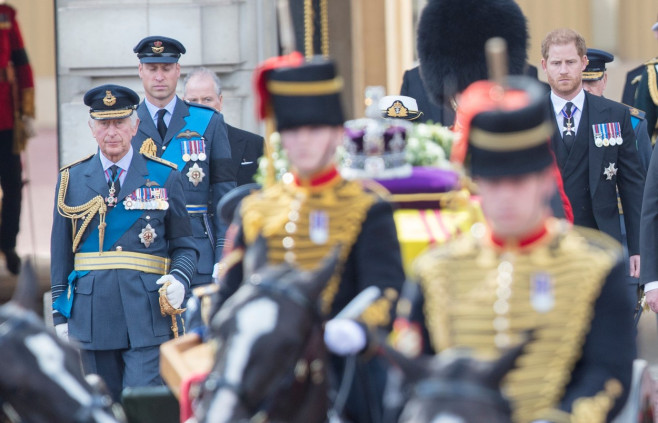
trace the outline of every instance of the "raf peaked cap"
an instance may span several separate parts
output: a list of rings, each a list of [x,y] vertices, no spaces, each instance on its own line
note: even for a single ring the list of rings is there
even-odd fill
[[[344,121],[340,95],[343,84],[342,80],[337,74],[334,63],[320,57],[315,57],[308,61],[304,61],[298,66],[288,66],[272,69],[266,73],[266,90],[269,97],[276,121],[277,130],[291,129],[302,126],[315,125],[343,126]]]
[[[445,103],[475,81],[489,78],[485,55],[485,42],[494,37],[502,37],[507,42],[509,74],[522,75],[525,68],[528,33],[525,17],[515,0],[433,0],[428,2],[421,14],[417,34],[417,47],[420,63],[420,73],[430,99],[437,104]]]
[[[478,81],[467,88],[462,95],[460,105],[475,110],[469,122],[465,122],[465,131],[468,141],[467,166],[474,177],[494,178],[521,175],[540,171],[553,164],[553,155],[549,144],[549,140],[554,130],[549,109],[546,104],[544,90],[537,81],[525,76],[511,76],[508,80],[505,90],[490,81]]]
[[[135,46],[133,50],[137,55],[141,63],[177,63],[180,57],[186,50],[182,43],[174,39],[161,36],[150,36],[143,39]]]
[[[90,107],[90,115],[92,119],[100,120],[117,119],[122,119],[131,116],[136,107],[139,102],[139,96],[132,90],[123,86],[107,84],[90,89],[84,96],[84,104]]]
[[[614,60],[614,56],[608,52],[598,49],[588,48],[587,53],[588,63],[585,69],[582,73],[582,80],[587,81],[593,81],[602,79],[606,70],[606,63],[610,63]]]

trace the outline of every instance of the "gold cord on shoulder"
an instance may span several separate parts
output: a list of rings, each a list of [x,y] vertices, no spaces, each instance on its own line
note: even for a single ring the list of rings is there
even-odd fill
[[[72,220],[72,251],[75,252],[81,240],[83,234],[95,215],[99,213],[100,221],[98,228],[99,230],[99,252],[102,252],[106,224],[105,219],[107,208],[102,196],[98,195],[86,203],[79,206],[68,206],[64,203],[68,186],[69,178],[69,170],[66,169],[61,172],[60,181],[60,185],[57,198],[57,209],[59,214],[64,217]],[[76,231],[77,223],[78,219],[84,219],[80,229]]]
[[[648,82],[647,80],[649,90],[652,100],[654,104],[658,105],[658,89],[657,82],[655,65],[653,63],[648,65],[647,66]]]
[[[304,0],[304,43],[305,55],[308,60],[313,56],[314,52],[313,44],[314,36],[314,26],[313,21],[314,17],[313,2],[312,0]]]

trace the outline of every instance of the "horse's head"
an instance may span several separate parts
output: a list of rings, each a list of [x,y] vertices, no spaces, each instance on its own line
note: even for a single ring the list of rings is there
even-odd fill
[[[279,399],[294,400],[294,396],[308,394],[299,387],[307,384],[324,385],[326,368],[324,344],[322,338],[322,320],[318,307],[318,298],[334,271],[338,258],[337,250],[315,271],[302,271],[286,264],[272,266],[266,264],[266,241],[261,238],[247,250],[245,258],[245,280],[237,292],[225,303],[212,320],[211,328],[217,351],[214,367],[204,385],[203,402],[200,413],[201,420],[216,422],[232,422],[247,419],[259,412],[270,416],[282,412],[285,407],[302,408],[300,403],[287,404]]]
[[[405,379],[404,384],[410,394],[398,423],[448,423],[468,423],[484,421],[495,423],[511,423],[511,409],[509,403],[500,390],[501,381],[514,366],[516,361],[531,338],[531,333],[527,333],[525,340],[502,354],[496,361],[484,361],[474,358],[471,350],[458,348],[444,351],[439,355],[411,360],[386,347],[385,355],[402,370]]]
[[[59,339],[53,332],[48,330],[34,310],[37,303],[35,297],[38,293],[35,273],[28,259],[21,270],[18,287],[11,301],[0,307],[0,348],[2,355],[0,362],[0,398],[25,421],[36,422],[118,422],[109,411],[112,405],[109,396],[96,394],[83,376],[77,351],[67,343]]]

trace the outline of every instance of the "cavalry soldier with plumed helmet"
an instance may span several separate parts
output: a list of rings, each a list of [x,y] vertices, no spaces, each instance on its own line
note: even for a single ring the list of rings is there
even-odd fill
[[[54,323],[60,336],[74,340],[81,350],[82,365],[85,373],[96,373],[104,379],[114,399],[118,400],[123,387],[162,385],[159,369],[159,345],[182,331],[181,305],[191,283],[198,257],[186,208],[181,176],[172,162],[140,153],[130,146],[139,122],[134,110],[140,98],[134,91],[118,85],[102,85],[88,91],[84,97],[85,104],[90,107],[90,129],[99,146],[98,153],[61,169],[56,191],[51,247],[51,273]]]
[[[134,51],[139,59],[139,73],[145,92],[145,98],[136,109],[141,122],[133,141],[133,146],[136,150],[168,160],[176,164],[182,177],[187,209],[190,214],[193,234],[201,255],[192,283],[192,287],[212,282],[213,267],[219,260],[224,241],[226,225],[215,215],[216,206],[223,195],[236,186],[236,176],[231,161],[231,151],[223,116],[210,107],[183,102],[176,94],[176,88],[180,73],[179,57],[187,51],[178,40],[160,36],[150,36],[143,39],[135,46]]]
[[[267,240],[269,263],[287,262],[305,270],[313,269],[340,244],[339,264],[321,295],[321,311],[325,318],[332,317],[360,292],[372,285],[379,287],[384,295],[362,314],[362,321],[369,326],[389,326],[393,303],[404,280],[400,251],[391,205],[375,194],[364,189],[360,182],[344,180],[337,169],[335,159],[336,148],[343,143],[343,114],[340,101],[342,83],[333,63],[318,56],[306,61],[298,52],[287,56],[270,59],[258,68],[256,80],[261,116],[274,119],[291,167],[282,180],[244,198],[229,232],[236,231],[233,251],[225,253],[227,273],[220,283],[219,306],[237,289],[243,279],[242,251],[262,234]],[[348,417],[355,422],[376,421],[377,410],[381,405],[381,391],[384,375],[377,361],[357,369],[357,379],[352,386],[347,406]],[[364,382],[372,389],[364,389]]]
[[[609,421],[619,410],[628,394],[635,351],[632,302],[623,284],[624,265],[621,247],[614,239],[596,230],[574,226],[551,216],[549,201],[555,189],[551,172],[553,158],[548,140],[553,129],[542,88],[526,77],[509,77],[505,88],[489,81],[475,82],[462,94],[461,103],[473,111],[472,117],[464,123],[464,134],[468,142],[466,166],[477,185],[486,222],[474,225],[471,232],[446,245],[428,250],[415,261],[412,279],[405,287],[398,305],[398,316],[392,338],[397,348],[411,356],[438,353],[450,347],[469,347],[482,357],[495,357],[503,349],[518,343],[529,329],[534,329],[533,339],[517,362],[517,367],[507,375],[504,389],[511,398],[514,422]]]

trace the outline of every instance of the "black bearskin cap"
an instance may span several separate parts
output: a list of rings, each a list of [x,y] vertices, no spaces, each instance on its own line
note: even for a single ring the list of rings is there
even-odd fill
[[[526,20],[519,6],[512,0],[430,0],[422,12],[418,28],[417,43],[420,62],[420,73],[431,100],[438,104],[446,102],[457,93],[462,91],[473,82],[488,78],[488,73],[485,55],[485,42],[492,37],[503,37],[507,42],[509,74],[522,74],[526,65],[528,36]]]

